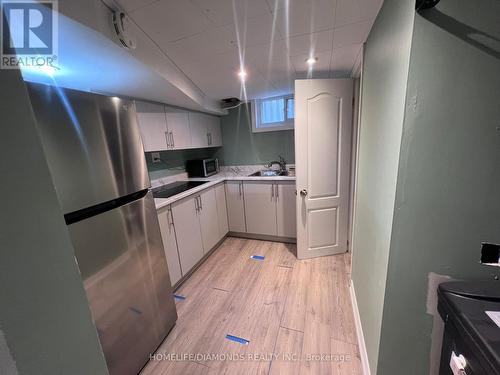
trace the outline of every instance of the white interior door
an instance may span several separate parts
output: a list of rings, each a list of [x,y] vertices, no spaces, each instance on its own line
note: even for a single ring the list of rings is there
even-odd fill
[[[301,259],[347,252],[349,183],[352,113],[353,80],[349,79],[322,79],[320,80],[295,80],[295,137],[297,188],[297,255]]]

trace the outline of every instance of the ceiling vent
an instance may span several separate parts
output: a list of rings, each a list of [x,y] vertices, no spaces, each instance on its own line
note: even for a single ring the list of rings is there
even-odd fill
[[[136,43],[135,38],[131,35],[130,30],[130,25],[129,27],[130,22],[128,16],[122,11],[117,11],[113,12],[112,18],[115,32],[121,43],[126,49],[136,49]]]
[[[241,103],[240,99],[233,97],[231,98],[226,98],[221,100],[221,105],[222,109],[228,109],[236,107],[240,105]]]

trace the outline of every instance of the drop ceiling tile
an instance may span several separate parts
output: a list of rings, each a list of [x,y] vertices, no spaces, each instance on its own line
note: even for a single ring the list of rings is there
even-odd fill
[[[130,12],[137,9],[153,3],[159,0],[116,0],[119,4],[125,11]]]
[[[234,22],[234,15],[236,12],[237,19],[252,18],[266,13],[270,13],[269,7],[265,0],[192,0],[190,1],[197,6],[213,24],[219,26],[228,24]],[[138,1],[136,0],[126,0],[129,1]]]
[[[368,20],[376,17],[383,2],[383,0],[337,0],[337,5],[335,19],[335,27],[339,27],[348,24],[355,23]]]
[[[180,39],[197,34],[207,29],[212,26],[209,20],[202,14],[200,10],[188,1],[162,0],[132,11],[129,15],[153,40],[159,44]]]
[[[237,25],[237,29],[239,32],[241,44],[247,46],[270,43],[271,41],[281,39],[280,33],[275,29],[273,29],[273,16],[268,12],[258,17],[250,18],[246,20],[240,20]],[[236,23],[233,28],[236,30]]]
[[[355,44],[351,45],[333,49],[332,57],[330,69],[333,74],[340,72],[351,72],[357,57],[361,50],[363,44]]]
[[[313,73],[313,78],[325,72],[328,74],[330,70],[330,62],[332,50],[324,52],[317,53],[318,60],[313,66],[311,70]],[[297,77],[303,77],[309,72],[309,67],[305,60],[309,57],[310,56],[307,54],[291,57],[292,63],[297,73]]]
[[[347,25],[340,27],[334,29],[333,38],[333,48],[336,48],[348,45],[355,44],[364,43],[366,40],[373,24],[374,18],[369,20]]]
[[[165,42],[159,41],[158,44],[177,64],[181,64],[193,62],[203,61],[212,57],[212,56],[237,50],[237,44],[233,26],[229,26],[217,27],[174,42]]]
[[[291,37],[286,42],[289,47],[289,55],[294,56],[308,54],[316,55],[314,54],[317,53],[332,50],[333,29],[330,30],[322,31],[314,33]]]
[[[298,35],[302,35],[324,30],[330,29],[334,27],[335,9],[336,0],[303,0],[295,3],[288,8],[282,8],[277,10],[277,25],[282,37],[286,38]]]

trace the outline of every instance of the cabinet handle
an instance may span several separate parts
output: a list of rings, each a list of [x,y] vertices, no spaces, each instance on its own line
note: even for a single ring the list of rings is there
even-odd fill
[[[210,145],[214,144],[213,143],[212,139],[212,135],[213,134],[209,133]]]
[[[172,226],[174,225],[173,219],[173,216],[171,208],[169,206],[167,213],[167,218],[169,229],[170,234],[172,230]]]
[[[170,132],[171,138],[171,144],[172,148],[175,148],[175,144],[173,132],[172,131]]]
[[[166,144],[167,144],[167,148],[169,148],[170,147],[169,134],[168,132],[164,132],[165,136]]]
[[[239,195],[241,198],[242,194],[242,188],[243,182],[240,181],[238,184],[239,188]]]
[[[278,183],[275,184],[276,194],[276,199],[278,202],[279,198],[279,192]]]
[[[206,133],[207,139],[207,145],[210,145],[209,133],[208,132]]]
[[[274,182],[271,186],[271,200],[273,200],[274,196]]]
[[[200,195],[198,195],[199,203],[200,210],[203,210],[202,200]]]
[[[198,200],[196,196],[194,197],[195,201],[195,209],[197,213],[199,211]]]

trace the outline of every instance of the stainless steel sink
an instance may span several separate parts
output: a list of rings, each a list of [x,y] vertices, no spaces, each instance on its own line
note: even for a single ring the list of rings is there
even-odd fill
[[[255,177],[253,176],[262,177],[269,177],[284,176],[288,176],[288,172],[281,172],[277,170],[263,170],[252,173],[248,176],[251,177]]]

